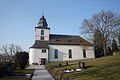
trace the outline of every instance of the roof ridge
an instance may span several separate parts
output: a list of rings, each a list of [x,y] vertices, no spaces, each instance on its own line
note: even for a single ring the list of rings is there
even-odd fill
[[[62,34],[49,34],[52,35],[56,35],[67,36],[76,36],[81,37],[78,35],[70,35],[64,34],[66,35]]]

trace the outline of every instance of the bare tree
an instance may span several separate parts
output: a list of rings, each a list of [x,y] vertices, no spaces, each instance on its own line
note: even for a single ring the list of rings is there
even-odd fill
[[[104,55],[107,55],[107,51],[106,53],[107,48],[107,44],[111,36],[114,35],[118,34],[118,30],[120,29],[120,15],[118,15],[115,13],[109,10],[109,11],[102,10],[97,14],[95,14],[91,17],[93,18],[87,19],[86,18],[83,22],[83,23],[81,27],[82,31],[80,32],[83,34],[88,34],[93,36],[95,34],[96,30],[99,30],[101,34],[101,38],[99,39],[102,41],[100,41],[104,50]],[[95,40],[93,38],[95,37],[92,37],[92,40]]]
[[[3,52],[4,56],[6,56],[6,58],[8,58],[10,60],[9,50],[8,45],[3,45],[0,50]]]
[[[17,52],[21,52],[22,50],[22,48],[20,46],[12,44],[10,44],[9,47],[10,54],[13,55],[17,53]]]
[[[13,44],[7,45],[8,44],[4,45],[0,48],[0,49],[5,56],[8,60],[13,60],[14,55],[18,52],[21,52],[22,50],[22,48],[18,45]]]
[[[118,43],[120,48],[120,29],[119,31],[118,38]]]

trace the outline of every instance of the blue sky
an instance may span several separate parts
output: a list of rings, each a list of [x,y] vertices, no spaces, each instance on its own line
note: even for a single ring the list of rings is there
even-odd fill
[[[28,51],[29,47],[34,43],[35,39],[35,31],[34,33],[35,27],[36,27],[40,17],[42,17],[41,16],[43,12],[46,19],[47,19],[48,24],[51,29],[51,33],[61,34],[80,35],[80,28],[78,28],[82,25],[82,21],[86,18],[90,18],[93,14],[98,13],[101,9],[110,10],[111,10],[119,14],[120,14],[120,0],[0,0],[0,46],[7,44],[13,43],[21,46],[24,50]]]

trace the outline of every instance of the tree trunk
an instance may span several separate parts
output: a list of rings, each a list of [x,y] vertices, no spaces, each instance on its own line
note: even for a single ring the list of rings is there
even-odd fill
[[[104,52],[104,56],[107,56],[107,48],[106,43],[103,44]]]

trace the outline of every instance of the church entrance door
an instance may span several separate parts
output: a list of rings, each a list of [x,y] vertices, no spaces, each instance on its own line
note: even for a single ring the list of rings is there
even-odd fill
[[[45,65],[46,61],[46,58],[41,58],[41,65]]]

